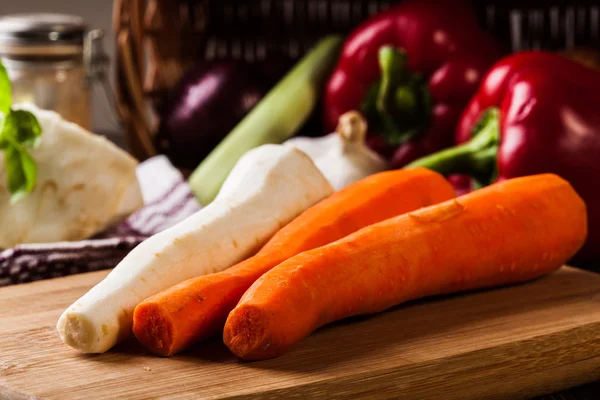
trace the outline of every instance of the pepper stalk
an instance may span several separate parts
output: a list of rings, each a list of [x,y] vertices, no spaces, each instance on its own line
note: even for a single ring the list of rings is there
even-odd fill
[[[361,110],[367,118],[375,131],[381,132],[390,145],[400,145],[412,139],[423,132],[429,122],[431,114],[431,97],[425,79],[421,74],[413,72],[408,69],[408,56],[404,50],[394,48],[390,46],[384,46],[379,49],[378,59],[381,70],[381,79],[371,86],[361,106]]]
[[[445,175],[464,174],[472,176],[479,184],[486,185],[491,183],[497,178],[497,157],[500,141],[499,112],[498,108],[488,108],[482,115],[478,123],[473,129],[472,139],[463,144],[442,150],[414,161],[404,168],[424,167]]]

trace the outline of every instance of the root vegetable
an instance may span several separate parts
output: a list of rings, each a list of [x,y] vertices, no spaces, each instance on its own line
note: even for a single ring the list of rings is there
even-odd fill
[[[100,353],[107,350],[131,334],[134,309],[142,300],[182,281],[200,275],[220,271],[233,265],[253,254],[279,229],[307,208],[332,193],[332,188],[307,156],[298,150],[276,145],[265,145],[249,152],[239,161],[213,203],[173,227],[150,238],[139,245],[102,281],[67,309],[60,318],[57,328],[63,341],[72,347],[86,353]]]
[[[386,171],[366,178],[329,197],[306,211],[281,230],[253,257],[220,273],[201,276],[181,283],[140,303],[135,310],[133,331],[140,342],[151,351],[160,355],[172,355],[197,341],[222,332],[226,317],[235,306],[246,289],[263,274],[283,261],[297,254],[335,241],[361,228],[397,215],[452,198],[454,194],[452,187],[443,177],[427,169]]]
[[[557,269],[578,251],[584,242],[587,232],[586,206],[568,182],[551,173],[504,181],[461,197],[372,225],[336,242],[295,256],[267,272],[251,286],[228,317],[224,330],[224,342],[235,355],[248,360],[266,359],[285,353],[303,338],[322,325],[351,316],[380,312],[408,300],[434,295],[510,284],[530,280]]]

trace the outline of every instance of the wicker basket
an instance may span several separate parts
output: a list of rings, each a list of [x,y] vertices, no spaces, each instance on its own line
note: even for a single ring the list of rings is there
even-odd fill
[[[346,33],[367,17],[390,5],[393,1],[375,0],[125,0],[115,0],[114,25],[117,33],[118,85],[118,102],[130,151],[141,160],[164,151],[153,139],[158,125],[156,111],[168,88],[175,83],[190,64],[200,59],[242,59],[259,63],[267,54],[278,53],[297,59],[319,38],[328,33]],[[474,1],[474,6],[483,26],[514,51],[532,48],[558,49],[579,46],[597,46],[600,41],[600,7],[597,1],[529,1],[527,6],[523,1]]]

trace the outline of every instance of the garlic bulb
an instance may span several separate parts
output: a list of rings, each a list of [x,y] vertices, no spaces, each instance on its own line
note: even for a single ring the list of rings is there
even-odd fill
[[[346,186],[372,174],[388,169],[388,163],[376,153],[369,149],[365,143],[367,123],[358,111],[349,111],[341,116],[335,132],[321,138],[296,137],[285,142],[283,146],[289,146],[297,148],[307,154],[330,183],[335,190],[340,190]]]

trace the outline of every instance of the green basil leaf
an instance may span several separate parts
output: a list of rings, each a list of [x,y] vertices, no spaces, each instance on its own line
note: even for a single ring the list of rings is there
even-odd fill
[[[22,150],[20,153],[21,162],[21,166],[23,170],[26,180],[26,189],[27,193],[31,193],[35,187],[37,175],[37,166],[35,161],[31,155],[26,151]]]
[[[11,84],[6,70],[0,61],[0,112],[6,115],[10,112],[11,103],[12,99],[11,98]]]
[[[0,112],[0,138],[1,136],[1,132],[3,131],[5,123],[6,118],[6,114]]]
[[[12,147],[5,150],[6,167],[9,193],[11,193],[11,203],[14,204],[29,194],[34,189],[37,175],[37,167],[34,160],[26,150],[16,147]]]
[[[28,195],[35,187],[37,176],[37,167],[34,159],[26,149],[38,147],[41,139],[42,129],[36,117],[29,111],[11,109],[11,84],[5,67],[0,62],[0,148],[5,154],[7,184],[11,197],[12,205]]]
[[[21,164],[21,158],[19,150],[13,147],[5,149],[5,157],[7,177],[8,188],[11,195],[11,204],[15,203],[27,195],[26,185],[27,186],[25,173]]]
[[[21,146],[31,148],[36,148],[40,143],[42,131],[41,127],[36,117],[31,112],[23,110],[12,110],[5,122],[4,128],[1,132],[12,136]]]
[[[7,140],[3,137],[4,124],[6,119],[6,115],[4,113],[0,112],[0,149],[5,149],[9,144]]]

